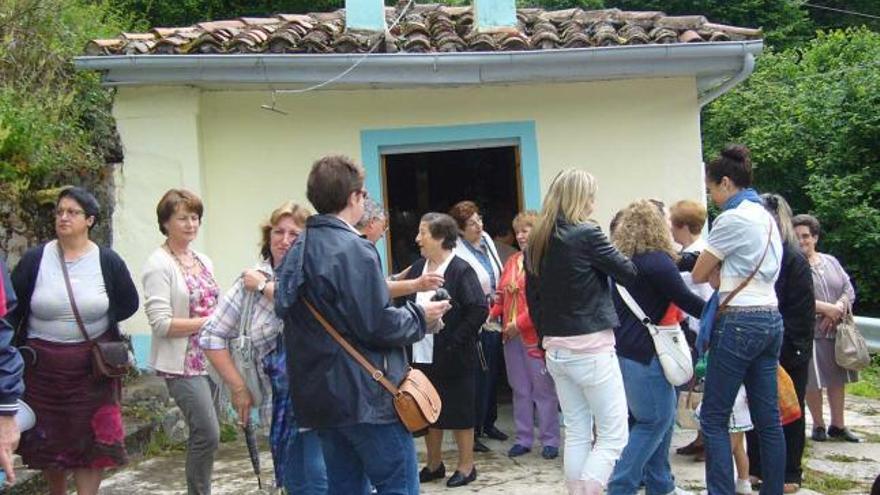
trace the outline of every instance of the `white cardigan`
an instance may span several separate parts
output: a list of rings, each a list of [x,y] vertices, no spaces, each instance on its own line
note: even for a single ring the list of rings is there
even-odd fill
[[[460,236],[457,241],[453,253],[466,261],[473,268],[477,275],[484,293],[487,296],[495,296],[491,286],[491,279],[489,273],[485,270],[484,266],[464,243],[467,242]],[[484,231],[481,236],[486,242],[489,249],[489,256],[493,271],[494,278],[496,285],[499,284],[502,267],[495,245],[491,237]]]
[[[142,270],[143,291],[145,299],[144,309],[152,331],[151,348],[149,366],[155,370],[168,373],[182,374],[189,336],[175,337],[168,337],[172,318],[189,318],[189,291],[183,274],[174,258],[164,248],[159,247],[149,257]],[[193,250],[194,254],[211,273],[213,273],[213,264],[207,256]]]

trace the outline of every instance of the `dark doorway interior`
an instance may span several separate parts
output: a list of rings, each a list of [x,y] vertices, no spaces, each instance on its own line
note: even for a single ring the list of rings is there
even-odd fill
[[[473,200],[479,205],[484,219],[484,229],[494,237],[508,233],[513,218],[522,206],[521,195],[519,161],[519,149],[513,146],[395,154],[384,155],[387,205],[390,215],[390,228],[388,238],[390,249],[390,266],[394,273],[405,268],[420,256],[415,240],[420,217],[429,211],[446,212],[458,201]]]

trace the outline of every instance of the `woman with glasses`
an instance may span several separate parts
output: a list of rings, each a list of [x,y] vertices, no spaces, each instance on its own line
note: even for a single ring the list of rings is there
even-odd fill
[[[74,187],[61,191],[56,202],[55,217],[56,239],[27,251],[12,274],[12,283],[20,301],[8,319],[16,329],[26,363],[24,400],[35,410],[36,426],[22,435],[19,451],[25,466],[42,471],[52,495],[67,494],[67,475],[71,473],[79,495],[97,495],[104,469],[122,466],[127,462],[120,402],[121,379],[94,378],[92,373],[91,344],[84,339],[83,330],[92,341],[114,341],[122,338],[118,323],[134,314],[138,307],[138,294],[124,261],[112,250],[96,245],[88,236],[98,220],[100,208],[94,196],[83,188]],[[65,279],[65,268],[82,326],[77,321]]]
[[[315,430],[299,431],[293,411],[286,368],[286,354],[282,338],[283,321],[274,314],[275,272],[289,249],[303,230],[311,211],[289,200],[272,212],[268,221],[261,226],[261,260],[255,268],[246,270],[222,299],[200,334],[200,346],[225,383],[230,393],[231,402],[241,421],[248,423],[252,406],[259,407],[263,424],[268,423],[271,417],[270,442],[277,486],[292,494],[321,495],[327,493],[327,481],[320,441]],[[254,350],[254,361],[249,364],[257,370],[258,390],[250,390],[247,383],[233,361],[228,346],[241,345],[231,341],[239,338],[243,317],[249,318],[248,335]],[[262,399],[261,403],[253,402],[256,391]]]
[[[145,312],[153,333],[151,344],[150,365],[165,381],[170,395],[183,413],[189,433],[186,460],[186,476],[189,495],[210,494],[214,455],[219,443],[219,427],[212,396],[213,385],[208,376],[208,362],[200,345],[198,335],[201,328],[208,320],[219,300],[219,288],[213,276],[213,265],[207,256],[192,249],[191,245],[198,236],[203,214],[203,203],[194,193],[183,189],[171,189],[164,194],[157,206],[157,219],[160,232],[166,236],[166,241],[152,253],[144,266],[142,275],[145,299]]]
[[[484,294],[490,306],[494,301],[502,269],[502,264],[492,238],[483,229],[483,220],[478,206],[472,201],[461,201],[451,208],[449,214],[456,222],[460,231],[460,236],[454,250],[456,255],[468,262],[477,274]],[[481,350],[481,366],[477,366],[476,410],[475,437],[485,434],[489,438],[504,441],[509,437],[494,425],[497,418],[497,386],[502,356],[501,329],[500,325],[483,325],[478,344],[478,354]],[[474,440],[474,450],[480,452],[488,452],[489,448],[478,440]]]

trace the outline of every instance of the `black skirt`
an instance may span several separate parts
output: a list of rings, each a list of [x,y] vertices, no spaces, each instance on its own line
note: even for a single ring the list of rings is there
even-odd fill
[[[431,428],[450,430],[469,429],[475,426],[475,411],[476,381],[475,374],[471,372],[459,375],[449,376],[445,374],[438,374],[434,366],[429,364],[414,363],[413,367],[424,372],[436,389],[442,402],[441,412],[438,420]]]

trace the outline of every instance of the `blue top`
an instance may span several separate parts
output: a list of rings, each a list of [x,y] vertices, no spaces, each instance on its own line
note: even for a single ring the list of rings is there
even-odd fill
[[[0,415],[14,415],[17,410],[17,400],[23,393],[24,389],[22,377],[23,362],[16,347],[11,344],[14,332],[12,326],[3,318],[5,314],[0,314]],[[0,259],[0,281],[3,285],[7,310],[12,311],[16,305],[16,295],[7,271],[4,260]]]
[[[703,309],[704,301],[689,290],[682,279],[673,259],[665,252],[654,251],[634,255],[631,260],[637,267],[638,275],[634,283],[623,284],[648,317],[656,324],[664,316],[670,303],[674,303],[684,311],[694,316],[699,316]],[[657,355],[652,340],[647,328],[633,315],[616,290],[612,290],[614,304],[620,323],[614,330],[618,355],[647,365]]]
[[[472,252],[475,257],[489,274],[492,292],[493,294],[497,288],[497,284],[494,273],[492,261],[488,253],[490,252],[485,237],[481,237],[480,245],[480,249],[474,247],[472,243],[463,240],[463,244]]]

